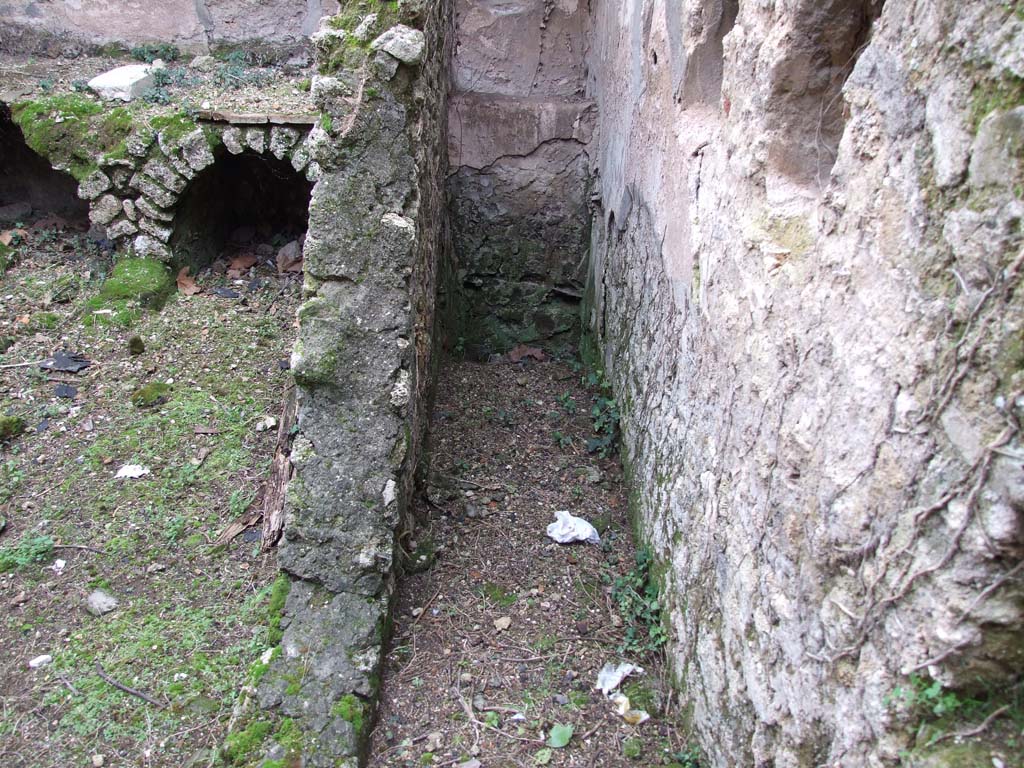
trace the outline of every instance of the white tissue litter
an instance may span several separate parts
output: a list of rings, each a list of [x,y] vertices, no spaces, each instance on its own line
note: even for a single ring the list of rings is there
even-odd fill
[[[118,471],[115,477],[121,479],[125,478],[132,479],[136,479],[148,474],[150,474],[150,469],[140,465],[132,465],[128,464],[121,467]]]
[[[600,544],[600,539],[597,530],[587,521],[573,515],[567,511],[555,511],[556,521],[547,526],[546,532],[548,537],[560,544],[566,544],[580,541],[595,544]]]
[[[643,674],[643,669],[630,663],[621,663],[617,665],[611,662],[605,664],[598,674],[597,682],[594,688],[601,691],[603,695],[607,696],[620,685],[626,677],[635,672],[639,674]]]

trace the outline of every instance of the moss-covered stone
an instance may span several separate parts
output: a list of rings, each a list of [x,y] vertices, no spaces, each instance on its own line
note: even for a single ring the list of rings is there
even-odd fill
[[[99,292],[85,304],[89,312],[83,321],[86,326],[98,325],[115,325],[128,328],[137,321],[143,308],[160,310],[174,290],[175,285],[169,269],[162,263],[150,259],[132,258],[119,261]]]
[[[277,578],[273,584],[268,605],[268,622],[267,641],[270,646],[277,646],[281,641],[283,634],[281,623],[286,600],[291,588],[291,582],[288,576],[282,573]]]
[[[130,400],[135,407],[142,409],[155,407],[167,402],[171,389],[169,385],[161,382],[155,382],[144,386],[132,393]]]
[[[76,180],[81,181],[98,168],[98,160],[104,157],[126,153],[126,141],[132,130],[132,115],[126,108],[117,108],[105,113],[102,105],[80,94],[65,94],[47,97],[34,101],[16,103],[12,108],[12,117],[22,130],[28,146],[57,167],[66,168]]]
[[[7,443],[24,433],[26,429],[26,422],[22,417],[14,416],[0,416],[0,443]]]
[[[173,144],[179,141],[185,136],[194,132],[198,127],[196,122],[184,112],[178,112],[167,115],[162,115],[152,118],[149,122],[150,127],[156,132],[162,134],[165,140]]]
[[[224,762],[230,765],[240,766],[248,764],[251,757],[255,755],[260,748],[272,729],[272,723],[265,720],[251,722],[245,729],[228,735],[222,749],[222,755]]]
[[[128,341],[128,350],[130,355],[135,356],[142,355],[145,351],[145,344],[141,337],[137,335],[132,335]]]
[[[361,700],[353,694],[347,694],[334,704],[332,712],[335,716],[341,718],[352,725],[357,737],[363,732],[364,722],[365,706]]]

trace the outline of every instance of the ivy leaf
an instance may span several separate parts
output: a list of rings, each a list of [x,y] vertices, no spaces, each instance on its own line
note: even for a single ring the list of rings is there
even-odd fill
[[[553,754],[551,749],[547,748],[542,748],[535,753],[534,758],[535,765],[547,765],[550,763]]]
[[[547,742],[548,746],[557,749],[564,748],[570,741],[574,732],[573,725],[555,724],[551,730]]]

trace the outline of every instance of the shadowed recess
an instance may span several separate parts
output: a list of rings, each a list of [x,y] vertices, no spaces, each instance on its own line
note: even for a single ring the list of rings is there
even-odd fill
[[[0,224],[27,220],[30,216],[44,214],[56,214],[77,225],[87,226],[88,204],[77,197],[77,181],[69,174],[53,169],[48,162],[27,146],[20,128],[12,121],[10,109],[6,104],[0,103],[0,191],[0,209],[7,209],[8,214],[0,218]]]
[[[225,152],[211,166],[199,173],[184,191],[175,216],[171,246],[178,264],[191,266],[195,271],[209,264],[233,246],[244,245],[255,240],[264,241],[277,240],[279,245],[303,235],[306,230],[312,184],[285,161],[247,151],[236,156]]]

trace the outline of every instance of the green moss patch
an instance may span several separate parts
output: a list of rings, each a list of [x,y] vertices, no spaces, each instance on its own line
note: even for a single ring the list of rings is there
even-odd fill
[[[352,724],[357,736],[362,733],[364,722],[364,704],[358,697],[353,694],[347,694],[334,704],[332,710],[332,714]]]
[[[126,108],[118,108],[105,113],[102,105],[80,94],[68,94],[48,97],[33,101],[14,104],[12,108],[13,119],[21,128],[28,146],[57,166],[66,168],[76,180],[81,181],[97,169],[98,158],[111,153],[119,153],[132,129],[131,113]]]
[[[267,635],[268,645],[274,646],[280,644],[283,634],[281,627],[281,621],[286,600],[292,583],[286,574],[280,574],[273,584],[268,609],[268,630]]]
[[[272,725],[267,721],[257,721],[251,723],[243,730],[228,734],[222,752],[226,764],[239,766],[247,764],[252,756],[256,754],[271,731]]]
[[[5,443],[10,441],[24,433],[26,429],[26,423],[23,418],[16,416],[2,416],[0,419],[0,442]]]
[[[197,123],[184,112],[180,112],[172,114],[154,117],[150,121],[150,127],[155,131],[163,134],[164,138],[172,143],[179,141],[185,136],[195,131],[198,127]]]
[[[85,324],[112,324],[127,327],[133,324],[141,313],[141,308],[161,309],[174,289],[174,282],[169,269],[162,263],[148,259],[132,258],[119,261],[97,295],[88,301],[87,308],[92,312],[86,317]]]
[[[171,388],[167,384],[160,382],[155,382],[144,386],[133,392],[130,398],[133,405],[137,408],[152,408],[167,402]]]

